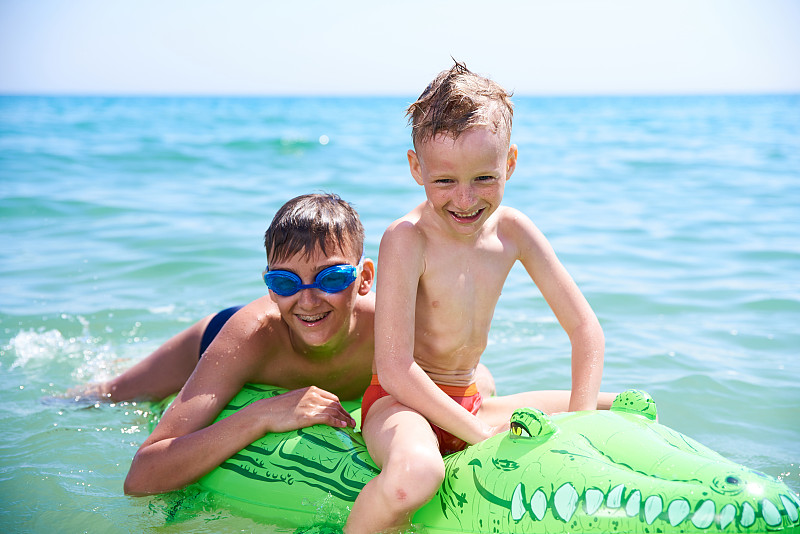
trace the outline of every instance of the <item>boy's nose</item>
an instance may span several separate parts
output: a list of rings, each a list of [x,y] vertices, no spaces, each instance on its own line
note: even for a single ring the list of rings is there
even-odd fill
[[[459,188],[456,194],[456,206],[460,209],[466,210],[472,208],[474,205],[475,200],[475,196],[473,192],[472,187],[468,186],[464,186]]]
[[[314,288],[303,288],[298,293],[298,304],[304,307],[312,308],[319,300],[318,289]]]

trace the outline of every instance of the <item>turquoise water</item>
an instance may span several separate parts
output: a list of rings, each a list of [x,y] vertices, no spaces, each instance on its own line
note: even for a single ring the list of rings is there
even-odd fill
[[[147,435],[148,404],[87,405],[54,398],[77,384],[109,378],[148,354],[171,335],[211,312],[264,294],[262,236],[276,208],[295,195],[318,190],[338,193],[357,207],[367,230],[367,254],[375,258],[382,229],[424,198],[408,173],[405,153],[411,142],[402,111],[412,98],[285,98],[253,99],[0,97],[0,277],[0,532],[230,532],[257,528],[252,522],[215,509],[173,521],[173,497],[128,498],[121,487],[133,454]],[[603,390],[642,388],[657,398],[661,421],[739,462],[784,480],[798,493],[800,485],[800,96],[705,97],[653,98],[517,98],[513,139],[521,151],[517,170],[506,188],[505,203],[525,211],[544,231],[601,319],[607,342]],[[496,312],[485,360],[495,375],[500,393],[569,387],[569,342],[522,268],[513,269]]]

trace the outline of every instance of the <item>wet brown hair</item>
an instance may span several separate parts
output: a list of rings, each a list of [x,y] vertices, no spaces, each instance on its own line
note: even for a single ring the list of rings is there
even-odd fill
[[[278,210],[265,234],[264,243],[267,254],[268,264],[285,260],[301,252],[308,258],[318,247],[325,255],[336,249],[346,255],[363,253],[364,239],[364,229],[357,212],[351,205],[334,194],[308,194],[296,197],[288,201]]]
[[[495,82],[470,71],[465,64],[454,60],[456,64],[450,69],[439,73],[415,102],[408,107],[406,113],[412,126],[412,141],[416,149],[420,143],[428,141],[440,134],[446,134],[456,139],[459,135],[472,128],[479,126],[488,126],[496,133],[504,133],[506,141],[510,142],[513,113],[513,105],[510,99],[512,95]]]

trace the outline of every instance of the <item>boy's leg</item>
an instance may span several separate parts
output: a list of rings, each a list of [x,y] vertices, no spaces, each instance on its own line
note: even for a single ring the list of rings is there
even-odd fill
[[[514,410],[524,407],[533,407],[550,414],[568,411],[571,392],[567,390],[550,390],[548,391],[533,391],[510,395],[488,398],[484,398],[483,403],[478,413],[479,417],[492,426],[507,424]],[[598,396],[597,410],[609,410],[617,393],[610,393],[600,392]]]
[[[364,487],[355,502],[344,530],[345,534],[356,534],[380,532],[398,532],[407,529],[414,513],[434,496],[444,478],[444,465],[436,437],[429,423],[423,416],[388,397],[377,400],[372,406],[362,431],[371,457],[383,471]]]
[[[118,402],[128,400],[160,400],[180,390],[191,375],[199,359],[199,350],[202,337],[208,324],[215,314],[211,314],[170,339],[148,356],[120,375],[106,382],[91,386],[80,394],[84,396],[95,395],[107,400]]]

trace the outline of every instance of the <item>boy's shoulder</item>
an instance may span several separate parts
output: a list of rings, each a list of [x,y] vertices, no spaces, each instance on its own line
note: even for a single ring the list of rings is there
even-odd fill
[[[528,215],[518,209],[507,206],[501,206],[495,213],[498,220],[498,224],[506,226],[513,226],[526,227],[534,224]]]
[[[423,203],[401,217],[393,221],[385,230],[384,236],[392,236],[401,239],[410,239],[421,238],[424,234],[422,221],[424,205]]]
[[[230,319],[236,326],[237,333],[244,337],[251,337],[256,333],[262,332],[265,333],[276,334],[283,330],[283,324],[280,311],[276,303],[271,299],[269,295],[265,295],[256,299],[243,307]]]
[[[500,239],[524,248],[533,244],[538,247],[546,244],[547,239],[541,231],[535,224],[526,214],[519,210],[511,207],[504,206],[498,209],[496,213],[496,233]]]
[[[503,205],[498,208],[495,213],[499,217],[501,221],[506,222],[512,222],[522,220],[530,221],[529,217],[517,208],[512,207]]]
[[[383,233],[380,244],[380,252],[381,260],[389,258],[402,259],[402,264],[406,266],[419,263],[424,255],[429,240],[421,219],[418,207],[391,223]],[[383,267],[382,272],[390,267]]]

